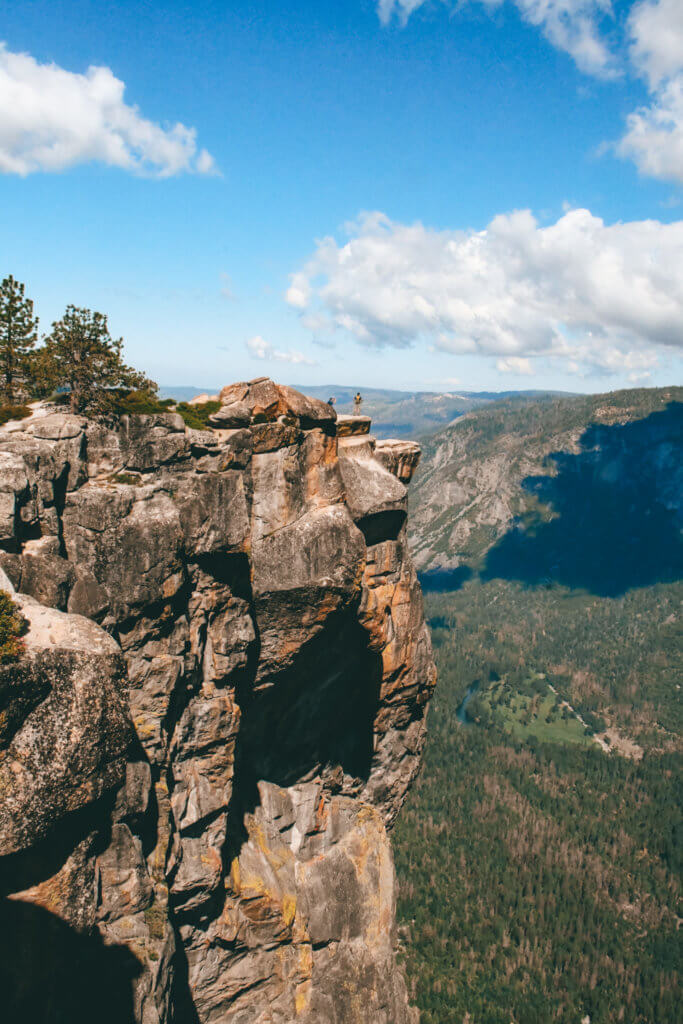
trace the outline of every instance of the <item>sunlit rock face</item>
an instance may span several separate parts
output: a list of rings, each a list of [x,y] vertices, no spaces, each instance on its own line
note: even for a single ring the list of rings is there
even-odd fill
[[[375,445],[365,418],[346,418],[340,431],[332,408],[265,379],[224,387],[209,431],[188,430],[178,415],[138,416],[97,424],[52,410],[0,430],[0,567],[14,586],[29,627],[21,662],[0,667],[0,983],[11,1020],[79,1021],[97,1018],[122,1024],[264,1024],[268,1022],[407,1024],[416,1020],[395,955],[395,880],[388,833],[420,764],[427,706],[436,679],[419,587],[406,545],[407,483],[420,455],[418,447],[400,441]]]

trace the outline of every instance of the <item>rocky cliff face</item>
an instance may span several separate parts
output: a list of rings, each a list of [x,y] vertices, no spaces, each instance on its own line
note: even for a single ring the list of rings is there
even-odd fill
[[[406,546],[406,488],[420,451],[408,442],[374,444],[367,421],[339,418],[322,403],[263,379],[224,388],[213,431],[191,431],[173,414],[95,423],[48,409],[0,430],[0,567],[29,625],[21,660],[0,668],[0,984],[10,1021],[74,1022],[96,1018],[123,1024],[262,1024],[267,1022],[407,1024],[415,1019],[395,957],[394,874],[388,832],[419,766],[427,704],[436,678],[417,580]]]

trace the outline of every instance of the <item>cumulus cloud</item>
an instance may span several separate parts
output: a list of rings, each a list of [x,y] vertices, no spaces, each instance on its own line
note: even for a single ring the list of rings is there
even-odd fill
[[[535,371],[532,366],[531,362],[528,358],[511,356],[506,358],[498,359],[496,363],[496,367],[500,372],[517,375],[533,375]]]
[[[591,74],[606,76],[615,73],[615,62],[613,56],[601,36],[600,26],[602,19],[612,15],[612,0],[512,0],[523,19],[541,30],[548,40],[555,46],[571,55],[580,69]],[[383,24],[388,24],[395,15],[401,24],[405,24],[414,11],[430,2],[430,0],[378,0],[378,14]],[[501,7],[505,0],[469,0],[481,4],[490,9]],[[440,0],[454,7],[458,5],[457,0]]]
[[[566,52],[573,58],[580,70],[590,74],[608,76],[615,73],[615,60],[601,36],[600,25],[602,18],[612,15],[612,0],[514,0],[525,20],[539,28],[553,45]]]
[[[284,351],[275,349],[273,345],[260,336],[254,336],[246,342],[246,346],[252,356],[260,360],[272,360],[301,365],[306,365],[313,366],[317,364],[302,353],[294,350]]]
[[[651,105],[642,107],[630,114],[627,119],[627,130],[617,146],[619,155],[633,160],[642,174],[683,184],[683,74],[679,74],[659,88]]]
[[[366,214],[348,228],[348,239],[341,244],[333,237],[322,238],[309,262],[292,276],[287,300],[306,318],[326,323],[328,333],[350,335],[363,345],[405,347],[421,339],[438,349],[456,354],[483,354],[499,357],[507,369],[525,373],[535,357],[560,359],[570,372],[597,368],[609,373],[650,369],[663,347],[683,347],[683,221],[665,225],[655,220],[608,225],[585,209],[568,210],[556,223],[542,227],[528,210],[499,215],[482,231],[434,230],[419,224],[395,223],[381,213]]]
[[[680,0],[646,0],[634,6],[629,16],[628,25],[631,41],[630,56],[636,68],[647,77],[651,88],[656,88],[663,80],[676,76],[683,68],[683,5]]]
[[[628,28],[630,35],[630,57],[635,68],[647,81],[652,97],[651,103],[636,110],[628,116],[626,132],[617,147],[617,152],[622,156],[633,160],[642,174],[683,183],[683,3],[679,0],[646,0],[634,7],[629,17]]]
[[[165,177],[189,171],[210,175],[216,171],[214,160],[205,149],[197,151],[196,130],[179,123],[165,127],[143,117],[137,107],[124,102],[125,86],[108,67],[90,66],[84,74],[70,72],[54,64],[41,64],[28,54],[11,52],[0,42],[0,172],[24,175],[37,171],[60,171],[78,164],[95,161],[137,173]]]

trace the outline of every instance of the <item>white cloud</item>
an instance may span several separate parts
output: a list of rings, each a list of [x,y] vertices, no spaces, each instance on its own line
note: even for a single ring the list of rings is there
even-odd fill
[[[252,356],[260,360],[272,360],[291,363],[293,364],[313,366],[317,364],[300,352],[291,350],[287,351],[276,350],[273,345],[260,336],[254,336],[246,342],[246,346]]]
[[[633,160],[641,173],[661,179],[683,183],[683,2],[679,0],[646,0],[632,9],[628,22],[631,43],[630,56],[635,69],[647,80],[652,97],[651,104],[638,109],[627,117],[627,131],[616,148],[619,155]]]
[[[553,45],[571,55],[580,70],[590,74],[607,75],[614,73],[615,67],[614,59],[601,36],[600,23],[603,18],[612,14],[612,0],[514,0],[525,20],[539,28]]]
[[[660,85],[663,80],[676,76],[683,68],[683,3],[679,0],[646,0],[633,6],[628,21],[628,28],[631,39],[631,59],[638,71],[647,77],[652,89]]]
[[[528,358],[511,356],[506,358],[498,359],[496,363],[496,368],[501,372],[516,375],[534,375],[534,371],[531,362]]]
[[[327,321],[327,333],[349,335],[365,346],[407,347],[418,339],[454,354],[482,354],[500,357],[509,366],[526,367],[526,361],[538,356],[560,359],[571,372],[586,366],[612,372],[646,369],[656,364],[661,347],[683,345],[683,220],[667,225],[654,220],[607,225],[584,208],[566,212],[556,223],[542,228],[528,210],[497,216],[484,231],[438,231],[416,223],[409,225],[393,222],[381,213],[366,214],[348,228],[349,238],[343,245],[330,236],[320,241],[310,261],[292,277],[290,301],[303,316]]]
[[[124,103],[124,84],[106,67],[90,66],[85,74],[72,73],[54,64],[41,64],[28,54],[11,52],[0,42],[0,172],[24,175],[37,171],[60,171],[81,163],[96,161],[137,173],[166,177],[183,172],[216,173],[214,160],[205,149],[198,151],[195,130],[178,123],[166,128],[143,117],[137,107]]]
[[[653,104],[639,108],[627,117],[627,130],[617,146],[617,151],[621,156],[632,159],[642,174],[683,184],[683,73],[658,88]]]
[[[585,72],[605,76],[615,73],[615,62],[613,56],[601,37],[600,26],[602,19],[613,15],[612,0],[513,0],[524,20],[539,28],[553,45],[571,55],[580,69]],[[430,2],[430,0],[378,0],[378,14],[383,24],[388,24],[395,14],[401,24],[405,24],[414,11]],[[478,2],[491,9],[501,6],[505,0],[468,0]],[[440,0],[452,7],[459,6],[459,0]]]
[[[383,24],[388,24],[395,13],[401,23],[405,24],[412,13],[430,0],[377,0],[379,18]]]
[[[305,274],[294,274],[291,278],[291,283],[286,295],[287,302],[294,307],[298,309],[304,309],[308,305],[311,295],[311,287]]]
[[[606,346],[595,354],[594,363],[596,368],[608,374],[628,372],[630,379],[650,376],[649,371],[657,365],[658,360],[656,354],[651,351],[629,351],[625,352],[614,346]]]

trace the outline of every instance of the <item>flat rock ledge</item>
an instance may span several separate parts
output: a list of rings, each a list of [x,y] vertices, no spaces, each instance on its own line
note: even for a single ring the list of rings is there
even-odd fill
[[[371,417],[363,415],[341,414],[337,416],[336,433],[338,437],[343,437],[363,435],[369,434],[371,423]]]
[[[286,1024],[416,1024],[396,957],[395,882],[389,832],[419,767],[435,671],[420,590],[406,541],[407,485],[420,456],[416,444],[374,441],[368,417],[338,417],[331,407],[263,377],[222,388],[212,430],[188,430],[176,413],[88,422],[41,404],[29,419],[0,428],[0,587],[11,590],[27,622],[23,655],[0,669],[0,981],[7,1020],[102,1020],[110,1024]]]

